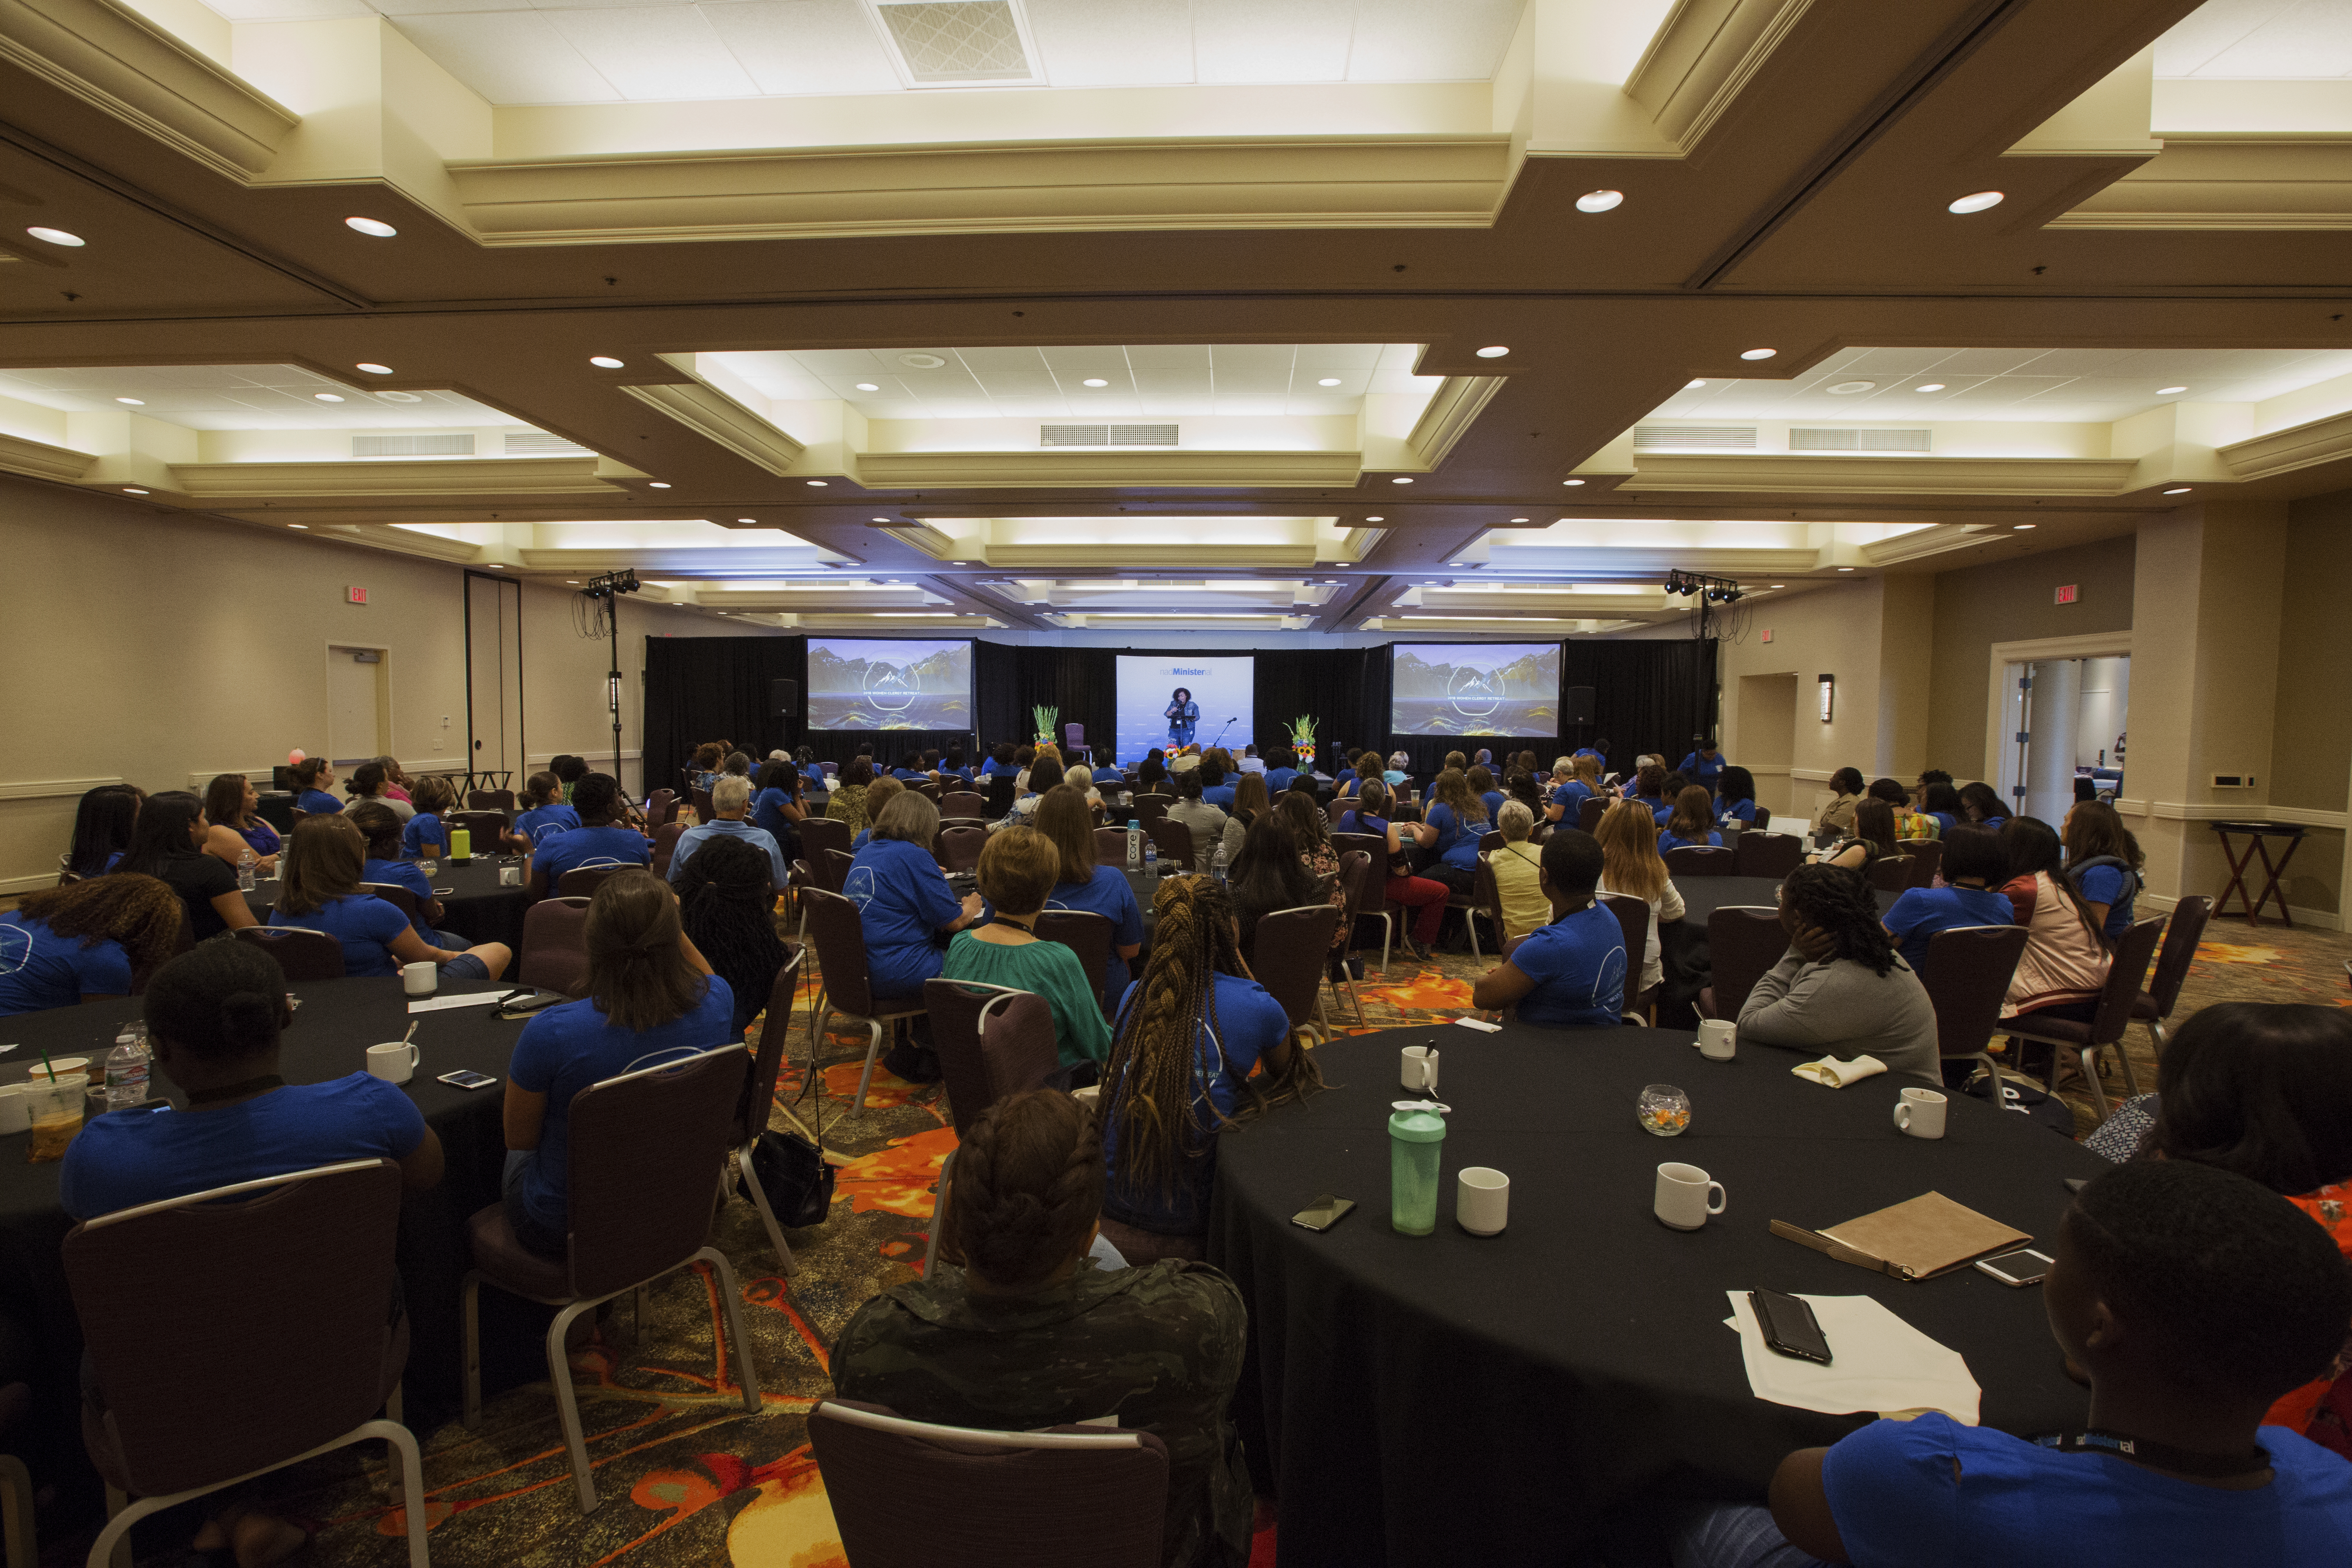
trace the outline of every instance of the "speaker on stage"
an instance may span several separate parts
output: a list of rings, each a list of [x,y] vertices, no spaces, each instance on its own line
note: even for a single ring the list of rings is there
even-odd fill
[[[1596,688],[1579,686],[1567,689],[1561,718],[1564,724],[1591,725],[1595,721]]]
[[[787,678],[774,678],[770,682],[770,706],[772,718],[791,719],[796,717],[799,701],[799,681]]]

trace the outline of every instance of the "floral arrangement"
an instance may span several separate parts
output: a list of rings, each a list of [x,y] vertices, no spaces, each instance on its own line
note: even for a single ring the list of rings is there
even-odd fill
[[[1289,721],[1289,748],[1296,755],[1301,768],[1312,771],[1316,753],[1316,734],[1318,722],[1313,716],[1301,716]]]
[[[1035,742],[1040,745],[1057,744],[1057,725],[1059,711],[1056,706],[1038,705],[1033,708],[1033,719],[1035,725]]]

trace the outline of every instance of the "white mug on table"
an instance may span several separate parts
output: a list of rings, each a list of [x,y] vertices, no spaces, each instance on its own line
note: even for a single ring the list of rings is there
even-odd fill
[[[400,972],[404,993],[411,996],[428,996],[434,994],[437,988],[438,964],[431,961],[421,961],[403,965]]]
[[[1441,1053],[1433,1047],[1411,1046],[1403,1048],[1401,1062],[1401,1087],[1409,1092],[1425,1092],[1433,1094],[1437,1091]]]
[[[1481,1237],[1497,1235],[1507,1226],[1510,1180],[1505,1173],[1492,1168],[1476,1166],[1462,1168],[1457,1176],[1457,1222],[1465,1232]]]
[[[409,1081],[421,1059],[420,1048],[411,1042],[392,1042],[371,1046],[366,1052],[366,1070],[370,1075],[394,1084],[404,1084]]]
[[[1658,1165],[1654,1208],[1656,1218],[1671,1227],[1691,1232],[1704,1227],[1709,1216],[1722,1214],[1727,1206],[1727,1197],[1722,1184],[1713,1181],[1705,1170],[1682,1163],[1664,1163]]]
[[[1940,1139],[1945,1135],[1948,1103],[1946,1096],[1933,1090],[1916,1088],[1905,1088],[1893,1111],[1893,1119],[1897,1128],[1912,1136],[1924,1139]]]
[[[1721,1061],[1732,1059],[1736,1053],[1736,1025],[1729,1019],[1703,1019],[1698,1023],[1696,1043],[1703,1056],[1710,1060]]]

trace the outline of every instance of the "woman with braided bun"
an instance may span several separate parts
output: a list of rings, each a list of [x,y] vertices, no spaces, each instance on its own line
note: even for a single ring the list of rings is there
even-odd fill
[[[1866,1054],[1884,1063],[1889,1072],[1941,1085],[1935,1009],[1916,974],[1896,952],[1868,884],[1859,872],[1835,866],[1810,863],[1792,870],[1779,888],[1780,925],[1790,937],[1790,949],[1780,963],[1759,979],[1740,1011],[1738,1026],[1740,1039],[1850,1060]]]
[[[1246,1314],[1238,1290],[1223,1273],[1202,1263],[1167,1259],[1137,1268],[1098,1269],[1087,1258],[1103,1205],[1104,1166],[1098,1126],[1084,1105],[1055,1090],[1035,1089],[987,1109],[963,1133],[942,1188],[941,1267],[868,1300],[840,1335],[829,1365],[840,1398],[884,1405],[901,1416],[957,1426],[1027,1431],[1111,1417],[1119,1427],[1153,1433],[1166,1447],[1170,1467],[1160,1556],[1167,1568],[1240,1568],[1249,1560],[1253,1500],[1240,1438],[1226,1412],[1242,1372]]]
[[[770,886],[772,873],[765,854],[745,839],[719,837],[707,842],[678,876],[676,885],[684,934],[733,994],[732,1030],[739,1037],[766,1006],[777,974],[786,962],[786,951],[775,930]]]
[[[1234,905],[1225,888],[1206,877],[1164,879],[1153,899],[1157,923],[1141,977],[1129,987],[1118,1011],[1100,1096],[1110,1187],[1103,1210],[1112,1220],[1158,1236],[1192,1238],[1204,1232],[1220,1129],[1320,1087],[1320,1076],[1307,1054],[1293,1047],[1286,1011],[1252,977],[1241,949]]]

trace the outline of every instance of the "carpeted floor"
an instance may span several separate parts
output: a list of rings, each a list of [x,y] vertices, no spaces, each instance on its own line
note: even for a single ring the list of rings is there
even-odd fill
[[[861,1301],[920,1268],[935,1172],[953,1142],[940,1086],[910,1086],[878,1070],[868,1109],[842,1113],[856,1079],[864,1037],[838,1034],[824,1050],[827,1144],[841,1152],[838,1191],[826,1225],[789,1236],[800,1266],[788,1286],[748,1204],[730,1202],[719,1221],[716,1241],[735,1265],[746,1302],[765,1410],[756,1416],[740,1409],[740,1391],[715,1369],[721,1321],[709,1274],[683,1273],[657,1288],[642,1333],[625,1304],[572,1363],[603,1504],[591,1517],[578,1513],[552,1399],[542,1383],[489,1402],[476,1432],[453,1424],[422,1434],[434,1560],[446,1568],[596,1568],[625,1558],[632,1568],[824,1568],[845,1561],[807,1443],[805,1411],[829,1391],[825,1350]],[[318,1524],[317,1542],[293,1562],[391,1567],[404,1561],[404,1518],[378,1452],[352,1449],[268,1479],[256,1500]],[[2347,1002],[2344,965],[2352,940],[2336,934],[2222,921],[2210,930],[2176,1018],[2217,1000]],[[1449,1018],[1467,1007],[1471,982],[1483,966],[1465,953],[1395,963],[1360,987],[1369,1028]],[[806,1023],[793,1048],[803,1057],[779,1086],[776,1126],[802,1094]],[[47,1542],[46,1563],[80,1562],[88,1535]],[[2132,1031],[2143,1086],[2154,1085],[2153,1059],[2143,1030]],[[176,1551],[160,1542],[142,1561],[177,1562]],[[2089,1126],[2088,1100],[2077,1100],[2078,1126]],[[1271,1563],[1269,1532],[1256,1555]]]

